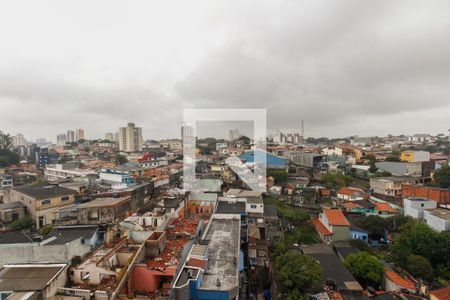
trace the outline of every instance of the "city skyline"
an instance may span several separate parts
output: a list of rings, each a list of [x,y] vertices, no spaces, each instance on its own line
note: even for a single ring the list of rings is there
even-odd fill
[[[85,128],[88,138],[99,137],[129,121],[140,124],[146,138],[179,137],[183,108],[266,108],[268,112],[268,130],[296,131],[301,119],[305,119],[307,136],[379,135],[420,132],[439,133],[449,127],[450,104],[447,86],[450,80],[450,45],[445,28],[450,27],[449,2],[394,1],[321,3],[313,2],[257,2],[234,9],[237,2],[215,3],[178,3],[175,10],[172,2],[155,4],[140,2],[123,8],[119,3],[109,2],[95,4],[87,10],[81,5],[43,2],[30,4],[28,14],[19,3],[2,4],[0,11],[0,36],[3,42],[0,51],[0,106],[1,129],[12,134],[21,133],[33,140],[40,137],[52,139],[64,128]],[[17,122],[18,115],[28,121]],[[108,13],[104,13],[104,5],[108,5]]]

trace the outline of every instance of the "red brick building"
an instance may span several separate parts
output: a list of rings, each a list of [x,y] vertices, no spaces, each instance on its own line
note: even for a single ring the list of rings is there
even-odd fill
[[[413,185],[403,184],[402,187],[402,197],[421,197],[428,198],[435,201],[439,204],[450,204],[450,189],[423,186],[419,185]]]

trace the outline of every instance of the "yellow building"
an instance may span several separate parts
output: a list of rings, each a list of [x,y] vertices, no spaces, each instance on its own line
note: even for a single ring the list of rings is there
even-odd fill
[[[24,186],[11,188],[6,195],[6,202],[20,201],[26,206],[27,212],[35,224],[37,229],[38,229],[46,225],[52,224],[59,218],[60,210],[74,205],[77,192],[74,190],[58,186],[52,186]]]
[[[430,153],[426,151],[417,151],[407,150],[409,151],[404,151],[402,152],[400,157],[401,161],[408,162],[421,162],[430,161]]]

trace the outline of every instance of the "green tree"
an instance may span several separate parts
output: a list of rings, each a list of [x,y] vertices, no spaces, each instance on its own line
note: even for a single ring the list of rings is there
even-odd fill
[[[297,253],[289,252],[277,258],[276,262],[277,272],[284,289],[286,298],[289,299],[297,299],[296,296],[304,294],[317,292],[324,283],[324,273],[322,268],[316,260],[310,257]]]
[[[434,271],[432,266],[430,262],[424,257],[419,255],[415,255],[413,254],[409,256],[408,255],[406,266],[407,270],[413,274],[415,276],[423,279],[428,280],[432,279],[434,275]]]
[[[116,165],[122,165],[127,163],[128,161],[127,157],[125,155],[121,154],[117,154],[115,158],[115,161]]]
[[[446,165],[448,166],[443,166],[438,170],[435,172],[434,179],[439,185],[442,188],[450,188],[450,166]]]
[[[359,253],[350,254],[345,260],[345,265],[353,275],[359,281],[363,284],[367,286],[372,285],[376,287],[380,284],[383,277],[384,270],[382,265],[377,258],[373,256],[366,252],[357,252]]]
[[[276,184],[280,184],[285,183],[288,179],[288,175],[286,171],[284,170],[267,170],[267,176],[272,176],[274,179]]]
[[[11,225],[11,227],[15,230],[19,230],[26,229],[32,227],[33,224],[31,219],[27,216],[26,216],[21,219],[14,221]]]

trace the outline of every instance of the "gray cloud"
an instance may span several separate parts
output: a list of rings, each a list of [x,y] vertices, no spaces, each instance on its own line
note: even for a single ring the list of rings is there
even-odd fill
[[[38,23],[32,15],[28,21],[14,18],[21,11],[19,7],[3,7],[0,12],[0,41],[5,47],[0,48],[0,128],[13,133],[21,132],[33,138],[44,136],[51,138],[70,128],[85,128],[89,137],[99,137],[130,120],[143,126],[145,137],[152,138],[179,136],[182,107],[250,107],[267,108],[269,129],[298,130],[301,118],[306,120],[307,135],[332,136],[424,132],[445,132],[449,126],[450,100],[450,3],[443,1],[255,1],[248,2],[227,1],[181,4],[170,2],[157,6],[144,2],[126,8],[109,2],[109,11],[105,14],[101,5],[86,13],[80,3],[69,8],[57,7],[58,18],[48,6],[37,6],[35,15],[42,15],[48,18]],[[96,20],[96,11],[103,16],[101,20]]]

